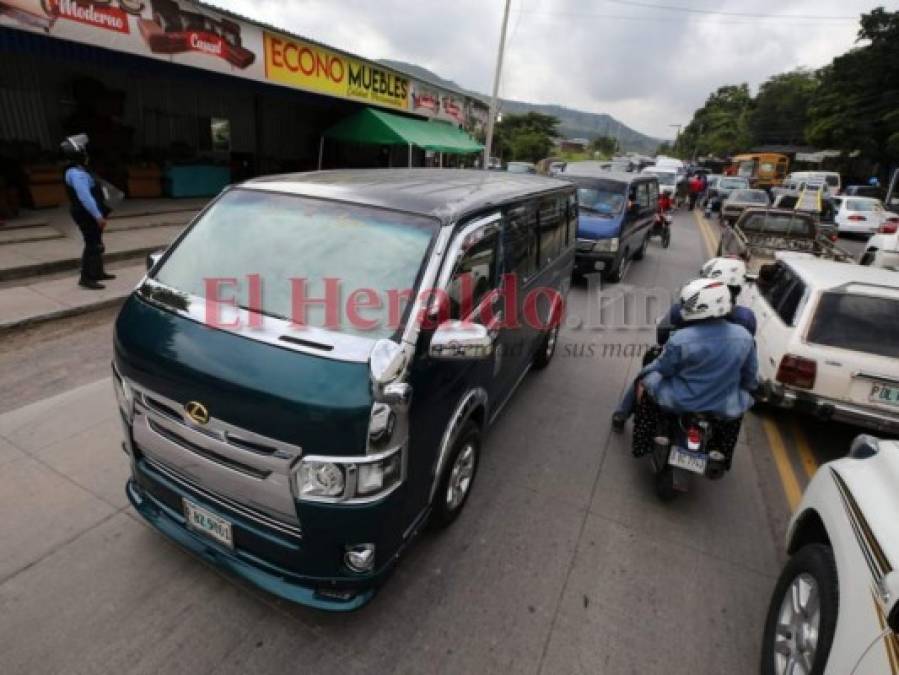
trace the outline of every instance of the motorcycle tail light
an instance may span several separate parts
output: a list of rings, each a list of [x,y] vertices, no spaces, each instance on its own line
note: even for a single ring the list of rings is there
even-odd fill
[[[799,388],[808,389],[812,389],[815,383],[817,366],[816,361],[788,354],[783,357],[780,363],[776,377],[777,381]]]
[[[691,427],[687,432],[687,444],[689,450],[697,450],[701,447],[702,435],[700,429],[697,427]]]

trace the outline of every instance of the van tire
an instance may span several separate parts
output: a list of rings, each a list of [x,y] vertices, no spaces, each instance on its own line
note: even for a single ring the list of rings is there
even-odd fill
[[[534,355],[532,362],[532,367],[536,370],[544,369],[551,361],[557,348],[558,341],[558,337],[560,330],[560,324],[556,322],[556,325],[545,332]]]
[[[638,250],[633,257],[633,259],[638,261],[643,259],[647,250],[649,242],[649,236],[647,235],[643,240],[641,247]]]
[[[622,281],[628,268],[630,261],[630,251],[625,249],[618,260],[614,269],[608,271],[605,276],[606,280],[611,283],[617,283]]]
[[[472,490],[477,473],[481,448],[481,430],[473,421],[469,420],[464,424],[456,438],[448,455],[434,498],[434,504],[430,519],[431,525],[436,529],[444,529],[454,522],[463,509]],[[469,466],[468,480],[460,501],[456,501],[449,493],[451,482],[460,480],[458,470]],[[468,461],[459,459],[463,452],[470,452],[471,456]],[[462,487],[457,482],[455,488]]]

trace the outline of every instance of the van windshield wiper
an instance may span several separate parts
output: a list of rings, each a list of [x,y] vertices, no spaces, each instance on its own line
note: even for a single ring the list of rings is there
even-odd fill
[[[585,205],[580,205],[579,208],[604,217],[613,217],[610,213],[596,209],[596,208]]]

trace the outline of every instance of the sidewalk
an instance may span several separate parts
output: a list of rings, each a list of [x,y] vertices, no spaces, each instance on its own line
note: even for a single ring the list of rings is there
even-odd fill
[[[0,289],[0,333],[32,324],[96,310],[119,303],[130,294],[145,272],[144,263],[115,269],[116,279],[104,282],[106,289],[94,292],[77,286],[77,273],[65,278],[38,282],[31,284]]]

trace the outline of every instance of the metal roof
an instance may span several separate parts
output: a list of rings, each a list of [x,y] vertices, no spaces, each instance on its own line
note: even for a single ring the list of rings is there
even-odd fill
[[[434,217],[447,224],[469,213],[513,201],[519,198],[564,189],[574,190],[570,182],[535,175],[479,170],[425,168],[421,169],[370,169],[326,171],[278,175],[248,180],[242,187],[362,204]]]

